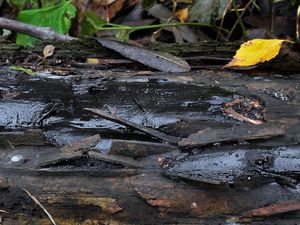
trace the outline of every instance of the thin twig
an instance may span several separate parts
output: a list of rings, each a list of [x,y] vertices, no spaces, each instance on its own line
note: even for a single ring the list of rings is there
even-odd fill
[[[243,33],[244,36],[246,32],[246,29],[243,23],[241,14],[239,13],[238,8],[238,7],[235,1],[233,1],[233,5],[237,18],[237,22],[239,23]],[[244,8],[242,12],[242,13],[246,11],[248,7],[246,8]]]
[[[25,189],[22,190],[25,191],[32,200],[43,210],[48,217],[51,222],[53,225],[57,225],[52,216],[51,215],[39,201],[28,191]]]
[[[18,21],[13,20],[0,17],[0,28],[8,29],[14,31],[28,35],[35,37],[42,40],[53,40],[66,41],[75,40],[76,38],[66,35],[55,32],[55,31],[48,27],[41,27],[25,23]]]
[[[105,9],[106,13],[105,11],[106,17],[106,21],[107,23],[110,22],[110,17],[109,13],[110,15],[109,11],[108,0],[105,0]]]
[[[297,9],[296,25],[296,39],[298,43],[300,39],[299,28],[300,30],[300,24],[299,26],[300,20],[300,4]]]
[[[228,34],[226,38],[226,40],[230,40],[229,39],[231,36],[237,25],[240,21],[240,18],[242,18],[244,14],[247,10],[251,4],[252,3],[256,1],[257,0],[250,0],[247,4],[242,12],[238,18],[238,19],[233,26]]]
[[[244,122],[244,121],[255,125],[259,125],[263,124],[263,121],[259,120],[252,119],[245,116],[239,113],[234,110],[229,108],[230,109],[223,109],[224,114],[237,120]]]
[[[145,127],[130,121],[128,121],[119,117],[115,115],[110,114],[98,109],[92,108],[84,108],[84,110],[89,111],[101,117],[116,123],[120,124],[133,128],[142,132],[149,135],[161,140],[165,141],[171,144],[177,144],[178,140],[178,138],[173,136],[168,135],[162,132],[155,130],[151,128]]]
[[[151,25],[133,26],[126,26],[124,25],[120,26],[104,27],[100,26],[95,28],[100,31],[105,30],[110,30],[108,31],[117,30],[132,30],[134,31],[148,29],[162,28],[169,27],[190,26],[198,26],[209,27],[213,27],[210,25],[205,23],[191,22],[187,22],[183,23],[177,22],[178,23],[173,23],[155,24]],[[225,29],[221,29],[226,32],[227,30]]]
[[[216,39],[216,41],[218,40],[221,33],[221,32],[223,25],[226,14],[231,5],[233,0],[230,0],[223,13],[220,25],[218,31]]]

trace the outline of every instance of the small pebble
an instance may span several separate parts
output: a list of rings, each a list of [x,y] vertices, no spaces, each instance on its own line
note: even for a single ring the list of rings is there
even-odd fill
[[[21,155],[15,155],[11,157],[11,162],[17,162],[24,159],[25,158]]]
[[[192,202],[191,205],[191,209],[196,209],[197,208],[197,204],[194,202]]]

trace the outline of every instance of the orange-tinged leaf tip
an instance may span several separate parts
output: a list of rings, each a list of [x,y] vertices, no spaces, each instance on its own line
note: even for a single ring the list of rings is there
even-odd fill
[[[278,54],[281,48],[282,43],[285,42],[291,42],[287,40],[273,39],[254,39],[244,43],[239,47],[241,48],[237,50],[235,55],[233,59],[227,64],[223,67],[225,68],[232,67],[244,67],[256,65],[270,60],[276,57]]]
[[[178,18],[181,23],[183,23],[187,21],[188,19],[189,14],[188,12],[188,8],[184,8],[182,9],[181,9],[177,11],[176,11],[174,15]]]

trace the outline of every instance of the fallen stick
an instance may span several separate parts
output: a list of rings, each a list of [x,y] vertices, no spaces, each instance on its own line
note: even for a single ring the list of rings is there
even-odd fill
[[[285,134],[287,129],[286,124],[278,121],[274,121],[258,125],[250,125],[248,124],[236,126],[229,128],[214,129],[208,128],[201,130],[196,133],[190,135],[186,138],[182,138],[178,143],[179,147],[188,148],[201,146],[214,143],[228,141],[244,141],[260,139],[265,139],[278,136]]]
[[[120,124],[133,128],[147,134],[152,136],[163,141],[167,142],[171,144],[177,144],[178,142],[178,138],[173,136],[168,135],[159,131],[155,130],[151,128],[145,127],[130,121],[128,121],[118,117],[115,115],[110,114],[98,109],[90,108],[85,108],[83,109],[91,112],[103,118],[111,121]]]
[[[101,139],[99,134],[98,134],[79,140],[72,141],[72,142],[66,145],[62,148],[60,149],[63,153],[67,154],[71,153],[71,156],[73,152],[80,151],[84,151],[88,150],[92,147],[93,147],[98,144],[98,143]]]
[[[78,158],[82,156],[84,152],[89,152],[90,148],[94,146],[101,140],[100,135],[97,134],[80,140],[77,140],[73,141],[61,148],[60,148],[59,152],[54,152],[53,150],[53,154],[50,154],[44,158],[40,157],[41,161],[34,167],[37,168],[41,168],[49,166],[54,165],[57,163],[62,162],[64,161]]]
[[[259,125],[263,124],[263,121],[259,120],[257,120],[246,117],[243,115],[239,113],[232,109],[224,109],[223,111],[225,115],[226,115],[235,119],[243,122],[247,122],[252,124]]]
[[[248,218],[261,217],[268,217],[274,215],[286,213],[300,210],[300,201],[295,200],[290,200],[286,201],[277,203],[267,206],[249,211],[240,217],[238,218],[241,220]]]
[[[0,17],[0,28],[8,29],[14,31],[32,36],[42,40],[47,40],[68,41],[75,40],[78,38],[76,38],[56,32],[55,31],[48,27],[42,27],[29,24],[18,21],[13,20]]]
[[[49,219],[53,225],[56,225],[56,223],[51,215],[41,203],[28,191],[25,189],[22,190],[25,191],[32,200],[42,209]]]

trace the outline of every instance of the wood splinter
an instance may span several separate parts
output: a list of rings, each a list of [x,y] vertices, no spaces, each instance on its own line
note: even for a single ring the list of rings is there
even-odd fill
[[[178,138],[173,136],[168,135],[159,131],[155,130],[151,128],[145,127],[135,123],[118,117],[118,116],[110,114],[98,109],[92,108],[84,108],[84,110],[89,111],[103,118],[119,124],[127,126],[133,128],[142,132],[149,135],[166,142],[172,144],[176,144],[176,146],[178,142]]]

